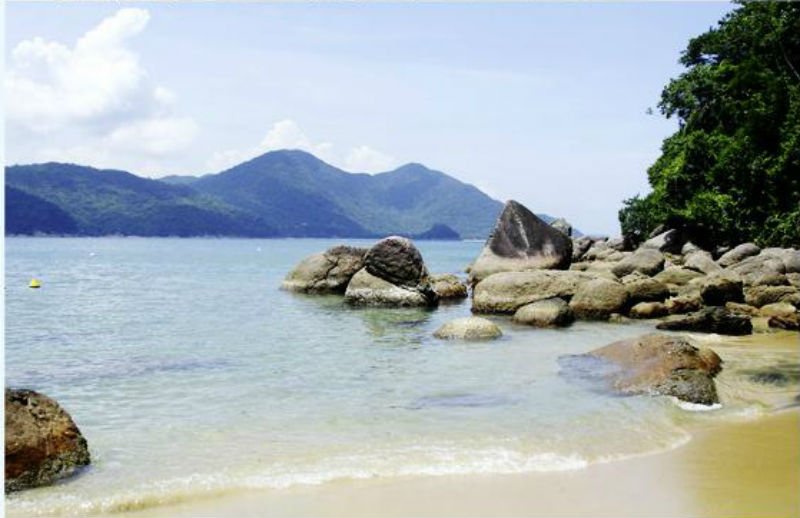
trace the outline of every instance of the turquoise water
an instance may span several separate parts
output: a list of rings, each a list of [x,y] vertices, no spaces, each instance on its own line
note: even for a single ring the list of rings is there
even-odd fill
[[[666,398],[610,397],[570,383],[558,375],[557,356],[584,352],[614,340],[653,331],[649,323],[623,325],[579,323],[565,330],[539,330],[512,325],[507,318],[496,318],[506,336],[491,343],[442,342],[431,335],[443,322],[469,314],[469,301],[432,310],[352,309],[336,297],[309,297],[278,290],[282,278],[301,258],[343,241],[317,240],[249,240],[108,238],[96,239],[11,238],[6,240],[6,385],[33,388],[54,397],[69,411],[89,442],[94,465],[80,476],[58,485],[7,496],[7,512],[16,515],[76,515],[138,508],[250,488],[280,488],[352,478],[565,470],[675,447],[690,439],[686,423],[716,415],[762,408],[737,392],[720,412],[688,413]],[[460,274],[482,247],[482,242],[424,242],[418,244],[431,272]],[[26,287],[33,276],[44,284],[38,291]]]

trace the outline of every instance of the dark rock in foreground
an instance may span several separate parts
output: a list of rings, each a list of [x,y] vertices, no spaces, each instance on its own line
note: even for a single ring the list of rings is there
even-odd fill
[[[709,349],[699,349],[691,345],[685,338],[652,334],[616,342],[582,355],[564,357],[560,360],[562,371],[569,376],[576,375],[602,382],[618,393],[625,394],[652,394],[673,396],[683,401],[707,405],[718,403],[719,399],[713,379],[721,370],[722,361],[716,353]]]
[[[656,328],[662,330],[685,331],[722,334],[735,336],[752,334],[753,329],[751,320],[747,317],[734,314],[728,310],[720,307],[708,307],[674,320],[669,320],[658,324]]]
[[[567,269],[572,261],[572,240],[562,232],[544,222],[521,204],[512,200],[507,203],[481,253],[470,269],[470,279],[476,283],[494,273],[513,271],[518,272],[542,269]]]
[[[67,412],[49,397],[31,390],[6,388],[5,394],[5,493],[49,484],[74,473],[91,462],[86,440]]]
[[[364,266],[364,258],[368,249],[345,246],[336,246],[322,253],[315,254],[304,259],[287,275],[281,286],[284,290],[306,293],[336,293],[343,294],[352,277]]]

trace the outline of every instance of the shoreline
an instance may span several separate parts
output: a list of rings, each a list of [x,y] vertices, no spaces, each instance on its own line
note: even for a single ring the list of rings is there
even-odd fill
[[[298,516],[388,516],[588,516],[693,516],[697,517],[750,516],[791,517],[800,514],[800,408],[796,406],[753,420],[708,424],[691,431],[693,436],[687,444],[666,452],[593,465],[574,471],[502,475],[469,475],[360,480],[341,480],[314,486],[300,486],[279,490],[253,489],[220,496],[108,515],[136,518],[209,516]]]

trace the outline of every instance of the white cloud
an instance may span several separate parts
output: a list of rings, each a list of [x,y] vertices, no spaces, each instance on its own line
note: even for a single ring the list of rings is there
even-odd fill
[[[210,170],[215,171],[223,170],[267,152],[282,149],[297,149],[306,151],[331,164],[348,170],[360,172],[380,172],[388,170],[397,165],[397,161],[392,157],[365,145],[356,146],[346,153],[338,153],[334,145],[328,141],[314,142],[293,119],[284,119],[273,124],[259,145],[248,149],[228,150],[214,153],[207,164]]]
[[[123,8],[88,31],[71,46],[37,37],[22,41],[14,47],[5,79],[8,131],[13,142],[45,140],[54,145],[46,150],[37,145],[25,158],[32,161],[45,159],[60,149],[64,156],[50,158],[64,161],[79,156],[82,164],[102,166],[109,155],[116,155],[120,163],[135,165],[149,163],[187,147],[195,137],[198,128],[193,119],[174,114],[176,95],[167,88],[154,82],[140,62],[139,56],[127,47],[129,40],[144,31],[151,17],[147,10],[138,8]]]

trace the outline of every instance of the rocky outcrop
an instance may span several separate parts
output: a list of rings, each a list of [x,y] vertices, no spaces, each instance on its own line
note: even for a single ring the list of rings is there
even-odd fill
[[[583,355],[564,357],[560,362],[567,375],[574,374],[604,383],[616,392],[628,395],[640,394],[673,396],[683,401],[706,405],[718,404],[719,400],[713,378],[722,370],[722,360],[713,350],[695,347],[682,337],[653,334],[636,338],[618,341]]]
[[[556,297],[568,299],[572,297],[581,284],[591,281],[594,277],[586,273],[571,271],[538,270],[527,272],[511,272],[499,273],[489,276],[474,287],[472,311],[478,313],[513,313],[520,307],[537,301]]]
[[[352,305],[367,306],[433,306],[438,303],[438,296],[431,284],[427,269],[420,253],[410,240],[402,237],[392,236],[379,241],[366,253],[364,261],[365,267],[353,276],[345,292],[345,300]]]
[[[516,311],[513,317],[513,321],[517,323],[539,327],[562,327],[570,325],[575,319],[574,313],[566,302],[560,298],[552,298],[531,303],[521,307]]]
[[[570,302],[570,307],[578,318],[597,320],[607,320],[612,313],[621,312],[627,304],[628,294],[624,286],[619,282],[606,279],[594,279],[579,286]]]
[[[431,276],[430,281],[434,291],[438,296],[440,300],[459,300],[468,297],[468,289],[466,284],[459,279],[456,275],[450,274],[440,274]]]
[[[544,269],[565,269],[569,267],[572,257],[572,240],[563,233],[547,224],[522,205],[514,201],[508,201],[500,216],[492,233],[479,256],[470,268],[470,280],[474,284],[495,273],[504,272],[519,272]]]
[[[612,270],[615,275],[621,278],[634,272],[638,272],[651,277],[661,271],[664,267],[664,257],[662,253],[657,250],[644,248],[640,248],[631,255],[621,260]]]
[[[454,320],[446,323],[434,332],[434,337],[442,339],[481,340],[489,340],[501,337],[503,332],[496,324],[486,318],[476,317],[473,316]]]
[[[50,484],[57,480],[70,475],[90,463],[90,455],[86,441],[68,413],[59,406],[53,399],[31,390],[7,388],[5,392],[5,492],[10,492]]]
[[[739,336],[751,334],[753,329],[751,320],[745,316],[737,315],[724,308],[718,307],[708,307],[685,316],[659,323],[656,327],[661,330],[686,331]]]
[[[353,276],[364,266],[364,260],[367,250],[362,248],[357,248],[346,246],[336,246],[324,252],[307,257],[296,266],[286,277],[281,286],[284,290],[306,293],[344,293],[348,284]]]

